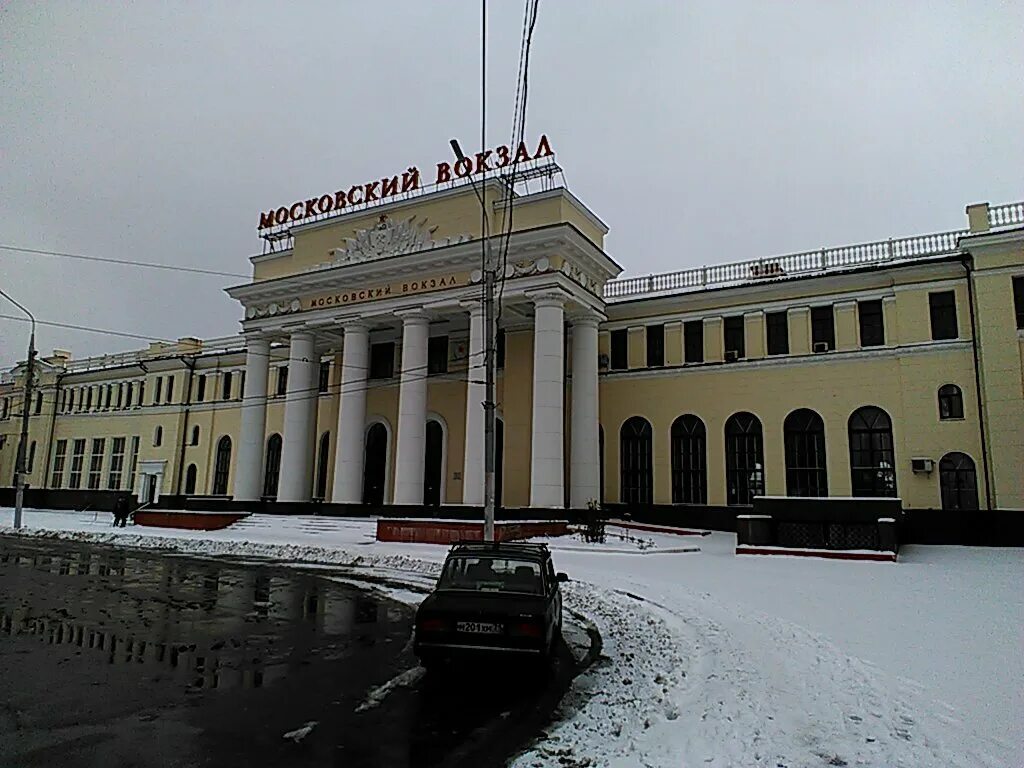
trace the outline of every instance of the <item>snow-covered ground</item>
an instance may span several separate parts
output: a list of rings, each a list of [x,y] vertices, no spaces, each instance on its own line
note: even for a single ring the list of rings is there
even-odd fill
[[[735,537],[724,533],[699,538],[636,532],[633,540],[610,539],[606,545],[589,545],[575,538],[550,541],[558,569],[570,572],[565,605],[593,620],[602,633],[606,660],[578,679],[563,706],[568,717],[550,728],[546,738],[514,762],[516,766],[802,766],[1022,766],[1024,757],[1020,725],[1024,720],[1024,552],[1018,549],[906,547],[897,564],[734,556]],[[227,530],[210,533],[139,528],[110,529],[108,514],[28,511],[25,522],[31,532],[114,541],[135,546],[167,546],[196,553],[268,556],[283,560],[363,565],[422,585],[444,557],[445,547],[374,542],[374,520],[255,516]],[[10,521],[9,511],[0,510],[0,521]]]

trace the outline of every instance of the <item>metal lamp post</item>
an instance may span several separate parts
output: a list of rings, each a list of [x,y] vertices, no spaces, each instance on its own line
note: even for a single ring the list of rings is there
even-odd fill
[[[31,328],[26,365],[26,374],[21,419],[21,431],[16,460],[16,498],[13,525],[15,529],[20,529],[22,525],[22,515],[24,498],[25,478],[27,471],[26,463],[28,453],[29,417],[32,399],[32,392],[34,373],[34,360],[36,353],[34,342],[35,338],[36,322],[34,315],[25,307],[1,289],[0,294],[25,313],[31,321]]]

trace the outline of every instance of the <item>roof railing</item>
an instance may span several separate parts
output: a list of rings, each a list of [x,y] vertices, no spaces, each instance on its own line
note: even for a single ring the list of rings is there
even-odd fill
[[[703,289],[755,283],[789,276],[822,274],[858,266],[935,257],[955,252],[959,238],[970,232],[966,229],[829,248],[745,261],[698,267],[679,271],[615,279],[604,286],[604,298],[612,302],[636,297],[689,292]],[[1011,226],[1024,223],[1024,201],[989,207],[988,218],[991,227]]]

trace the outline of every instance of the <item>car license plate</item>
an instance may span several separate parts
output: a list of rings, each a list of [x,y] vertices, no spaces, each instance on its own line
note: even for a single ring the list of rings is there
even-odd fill
[[[491,623],[468,621],[456,622],[456,630],[459,632],[483,634],[501,634],[503,630],[503,626],[498,623]]]

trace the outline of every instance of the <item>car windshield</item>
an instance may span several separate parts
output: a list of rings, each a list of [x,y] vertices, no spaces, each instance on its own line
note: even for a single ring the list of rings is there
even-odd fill
[[[505,556],[479,555],[466,555],[451,557],[447,562],[438,584],[438,588],[492,592],[511,592],[537,594],[542,594],[541,567],[539,563]]]

